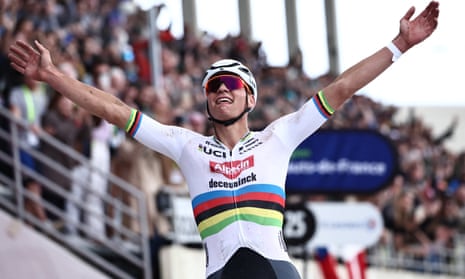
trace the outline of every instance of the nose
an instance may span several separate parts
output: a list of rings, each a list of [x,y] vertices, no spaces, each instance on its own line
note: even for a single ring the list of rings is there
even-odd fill
[[[219,87],[215,93],[219,94],[220,93],[225,93],[230,92],[230,91],[227,86],[223,83],[219,86]]]

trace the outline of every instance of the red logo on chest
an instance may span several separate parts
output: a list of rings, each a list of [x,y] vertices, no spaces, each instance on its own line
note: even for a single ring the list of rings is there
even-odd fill
[[[240,175],[242,171],[250,168],[254,166],[254,156],[250,156],[242,160],[221,163],[210,161],[210,168],[211,172],[224,174],[223,175],[228,178],[231,179],[237,178]]]

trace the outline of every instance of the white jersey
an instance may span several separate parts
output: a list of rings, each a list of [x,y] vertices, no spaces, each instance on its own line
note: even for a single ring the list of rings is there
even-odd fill
[[[268,259],[290,261],[284,241],[282,231],[285,200],[285,182],[290,157],[296,147],[323,124],[333,111],[327,104],[321,91],[299,110],[278,119],[259,132],[249,132],[230,150],[213,136],[204,136],[187,129],[175,126],[164,125],[134,109],[126,128],[127,132],[144,145],[171,158],[178,164],[186,180],[191,198],[195,220],[207,254],[207,277],[224,266],[237,249],[244,247],[250,248]]]

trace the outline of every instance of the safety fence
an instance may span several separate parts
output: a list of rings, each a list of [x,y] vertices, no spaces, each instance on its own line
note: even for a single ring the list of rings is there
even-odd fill
[[[27,152],[38,162],[45,164],[59,174],[69,178],[76,177],[75,169],[67,168],[53,160],[45,154],[21,142],[19,136],[21,131],[26,131],[28,126],[26,122],[17,119],[5,108],[0,106],[0,118],[1,122],[0,137],[0,207],[22,222],[31,226],[41,233],[49,237],[97,268],[113,278],[152,278],[152,267],[149,243],[149,230],[146,200],[144,193],[111,173],[104,173],[97,167],[92,165],[88,159],[70,147],[60,142],[46,133],[37,134],[41,142],[45,142],[76,161],[81,168],[101,176],[106,180],[111,187],[115,187],[132,201],[131,205],[126,204],[120,199],[104,193],[100,193],[91,189],[88,179],[81,177],[72,182],[81,190],[99,200],[104,208],[112,208],[113,214],[111,215],[89,209],[87,201],[73,195],[68,189],[56,184],[50,177],[43,176],[40,172],[21,164],[20,157],[20,150]],[[43,191],[48,191],[64,200],[78,211],[86,214],[113,232],[113,237],[102,237],[94,232],[93,228],[79,219],[71,218],[66,210],[46,200],[40,198],[35,194],[24,187],[24,183],[28,178],[38,182],[41,186]],[[52,223],[40,219],[25,209],[26,203],[31,201],[38,204],[50,215],[56,216]],[[124,226],[121,220],[123,215],[128,216],[133,221],[134,225],[130,227]],[[70,234],[68,227],[72,227],[76,229],[76,234]]]
[[[432,248],[427,256],[419,257],[411,254],[395,251],[393,245],[379,244],[367,250],[367,260],[368,264],[376,267],[399,270],[406,270],[423,274],[438,275],[456,276],[460,278],[465,278],[465,234],[457,234],[454,239],[454,244],[452,248],[437,248],[432,247]]]
[[[150,235],[147,214],[146,194],[110,173],[102,173],[113,187],[117,187],[135,202],[130,206],[119,199],[107,194],[101,194],[94,192],[89,188],[88,181],[78,181],[83,191],[87,191],[99,197],[105,206],[113,208],[114,214],[110,216],[103,214],[94,216],[111,229],[117,237],[101,239],[82,221],[69,220],[65,211],[29,192],[23,185],[26,177],[30,177],[37,181],[46,189],[73,203],[84,213],[87,209],[86,201],[77,198],[42,174],[21,164],[19,154],[21,149],[31,154],[36,160],[46,164],[61,174],[69,177],[73,177],[73,170],[66,168],[52,160],[46,154],[22,144],[19,139],[19,131],[27,128],[27,123],[16,119],[4,108],[0,106],[0,119],[2,123],[0,134],[0,207],[25,223],[29,224],[75,253],[85,260],[114,278],[152,278],[152,266],[149,243]],[[402,271],[411,271],[426,275],[444,275],[465,278],[465,234],[456,234],[452,248],[437,248],[427,257],[418,257],[397,251],[393,247],[392,243],[380,243],[366,250],[366,259],[369,266]],[[167,218],[172,230],[164,236],[176,244],[195,246],[201,249],[200,240],[193,217],[189,198],[186,193],[181,194],[164,187],[156,196],[159,213]],[[40,140],[48,143],[77,161],[82,166],[92,171],[99,172],[86,158],[68,146],[45,134],[39,134]],[[34,200],[59,219],[63,223],[49,226],[24,209],[26,200]],[[78,237],[71,237],[62,225],[72,223],[79,231]],[[136,230],[124,226],[121,220],[123,215],[128,216],[135,224]],[[308,259],[312,259],[311,254]]]
[[[404,271],[427,275],[438,275],[451,276],[451,278],[465,278],[465,234],[456,234],[454,238],[454,242],[451,248],[432,246],[429,255],[425,257],[419,257],[411,254],[399,252],[394,249],[394,245],[390,242],[383,243],[379,242],[365,250],[365,260],[368,267],[380,268],[389,270]],[[172,191],[168,188],[162,188],[157,197],[158,209],[163,216],[167,217],[171,226],[171,230],[167,236],[173,243],[189,245],[198,244],[201,242],[197,232],[196,225],[191,210],[190,200],[187,193],[183,193]],[[301,252],[306,249],[302,247],[304,249],[289,249],[291,256],[309,261],[315,260],[313,251],[307,251],[304,256]],[[296,255],[292,251],[299,251]],[[338,259],[338,255],[333,257]],[[344,261],[339,259],[341,263]]]

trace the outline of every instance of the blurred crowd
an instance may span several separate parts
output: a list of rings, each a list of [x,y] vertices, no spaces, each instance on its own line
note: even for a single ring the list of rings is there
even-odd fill
[[[243,61],[254,72],[259,88],[258,105],[249,116],[251,129],[259,130],[278,117],[296,110],[319,90],[335,78],[330,74],[311,79],[303,70],[301,52],[293,53],[287,66],[273,68],[267,64],[267,58],[261,47],[261,43],[249,40],[240,35],[215,38],[206,32],[197,35],[187,25],[181,38],[172,35],[169,29],[160,31],[162,76],[162,83],[155,86],[150,82],[149,43],[150,32],[145,12],[138,9],[131,1],[115,0],[62,0],[20,1],[0,0],[0,105],[7,107],[18,116],[28,120],[35,129],[41,129],[74,148],[89,158],[104,171],[111,171],[148,193],[150,218],[157,233],[163,230],[156,225],[156,207],[153,196],[162,185],[184,186],[183,177],[172,161],[135,143],[112,125],[87,114],[44,85],[24,79],[9,67],[6,55],[9,45],[16,40],[31,42],[37,39],[52,51],[55,63],[65,72],[82,81],[100,88],[165,124],[179,125],[204,134],[211,134],[211,128],[205,112],[205,100],[200,83],[205,69],[216,60],[227,57]],[[420,257],[433,257],[439,250],[453,247],[458,232],[465,234],[465,152],[458,154],[446,150],[444,142],[453,135],[456,122],[452,121],[441,136],[435,138],[428,125],[414,115],[402,123],[394,122],[397,107],[383,105],[359,94],[354,97],[324,125],[323,129],[357,128],[377,130],[392,140],[399,153],[399,170],[391,184],[376,194],[357,198],[371,201],[381,210],[386,229],[381,241],[392,244],[396,250]],[[81,177],[90,177],[97,193],[107,192],[129,203],[124,193],[109,186],[103,177],[87,172],[75,162],[69,161],[45,144],[35,143],[26,132],[24,138],[26,142],[54,156],[54,160],[73,169],[74,177],[62,177],[45,166],[35,166],[76,197],[83,195],[74,184]],[[58,203],[73,216],[73,207],[50,193],[43,193],[38,185],[28,187],[38,195],[44,195]],[[18,101],[20,95],[42,95],[34,110],[35,116],[31,118],[29,106]],[[37,205],[31,202],[31,209],[41,220],[47,218]],[[85,197],[97,212],[103,208],[94,197]],[[342,197],[317,197],[327,199],[333,199]],[[131,226],[130,220],[125,220],[127,226]]]

